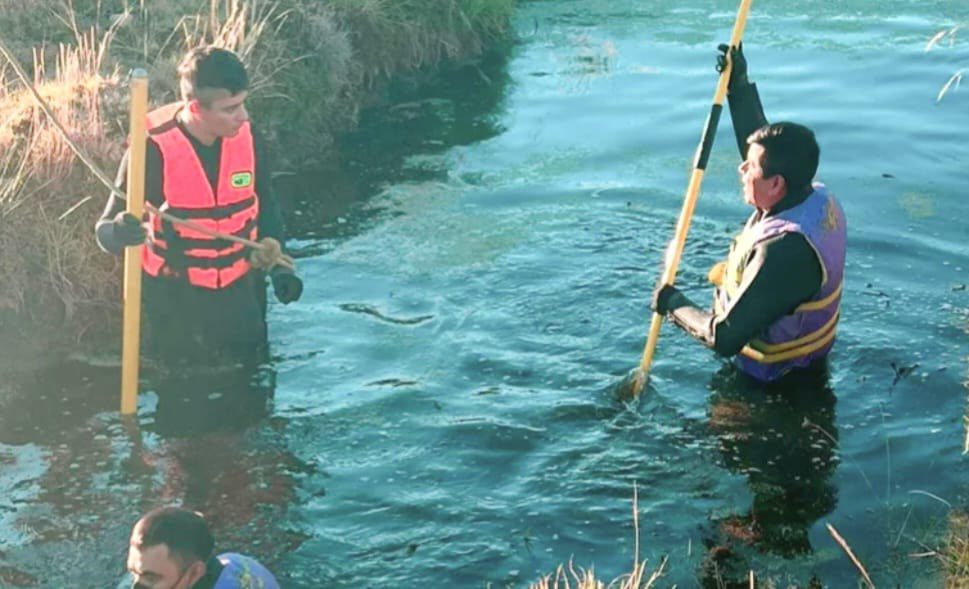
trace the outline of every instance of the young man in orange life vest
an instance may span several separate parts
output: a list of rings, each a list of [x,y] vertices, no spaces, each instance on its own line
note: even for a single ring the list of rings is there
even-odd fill
[[[675,324],[722,356],[732,356],[740,371],[760,382],[774,382],[793,370],[807,367],[825,358],[832,347],[839,317],[846,244],[846,219],[839,203],[823,184],[812,182],[818,166],[820,151],[813,132],[803,125],[787,122],[768,124],[755,85],[748,81],[746,60],[741,49],[732,49],[733,66],[728,86],[728,100],[738,145],[743,161],[739,167],[745,202],[754,208],[743,229],[733,240],[727,259],[711,269],[709,279],[716,287],[712,312],[698,308],[676,287],[661,284],[653,294],[652,310],[668,316]],[[725,67],[727,46],[721,45],[718,67]]]
[[[265,142],[251,126],[245,104],[248,92],[248,75],[240,59],[231,51],[212,47],[190,51],[178,68],[182,101],[158,108],[148,114],[145,201],[173,215],[239,237],[276,245],[284,243],[284,226],[278,201],[271,185],[271,170]],[[124,211],[125,202],[112,196],[96,226],[96,238],[103,250],[119,255],[125,247],[143,244],[144,310],[148,331],[147,348],[166,364],[258,363],[266,356],[266,274],[267,270],[277,299],[284,304],[299,300],[303,283],[292,271],[277,265],[266,269],[267,261],[238,243],[212,237],[150,214],[145,225]],[[118,185],[125,189],[127,154],[118,172]]]

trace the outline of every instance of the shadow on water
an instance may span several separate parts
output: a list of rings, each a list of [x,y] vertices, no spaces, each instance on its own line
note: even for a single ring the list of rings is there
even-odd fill
[[[337,140],[336,158],[294,175],[281,177],[277,181],[278,193],[289,196],[286,208],[289,212],[287,222],[290,235],[295,238],[342,238],[356,234],[375,213],[363,205],[385,185],[399,182],[445,180],[449,170],[440,164],[425,158],[444,153],[456,146],[469,145],[495,136],[502,132],[500,116],[509,81],[508,67],[509,53],[505,48],[489,52],[479,60],[448,64],[439,72],[420,72],[390,81],[378,104],[363,113],[357,130]]]

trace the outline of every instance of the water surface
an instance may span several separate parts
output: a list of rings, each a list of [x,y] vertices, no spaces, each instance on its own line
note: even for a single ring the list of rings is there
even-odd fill
[[[206,391],[196,403],[180,406],[148,382],[136,427],[125,427],[114,414],[116,369],[70,366],[15,385],[0,401],[0,581],[13,586],[90,587],[110,585],[122,566],[127,531],[140,511],[163,501],[182,501],[210,512],[224,546],[258,555],[279,572],[285,587],[522,586],[571,558],[609,578],[628,571],[633,558],[632,494],[638,488],[642,557],[670,560],[664,586],[696,587],[710,546],[728,546],[759,574],[803,583],[814,574],[830,587],[853,586],[856,573],[824,527],[833,523],[867,565],[878,586],[938,587],[931,560],[908,557],[936,544],[947,505],[966,505],[967,479],[963,450],[969,273],[964,182],[968,158],[969,94],[960,90],[936,105],[937,90],[969,57],[965,44],[924,53],[925,42],[944,25],[969,20],[969,9],[949,2],[757,2],[747,26],[746,52],[769,119],[802,121],[816,130],[823,151],[819,177],[840,197],[849,220],[849,250],[842,323],[827,374],[781,397],[743,386],[718,359],[672,327],[663,330],[648,392],[638,404],[617,403],[611,389],[639,357],[647,330],[649,294],[681,203],[692,157],[716,82],[714,49],[729,36],[735,5],[729,2],[552,0],[522,3],[515,23],[519,40],[508,61],[459,68],[428,86],[390,88],[387,105],[365,116],[360,133],[345,139],[345,165],[285,179],[295,251],[308,289],[298,305],[271,307],[273,364],[252,383],[239,376],[200,377],[182,385]],[[704,277],[748,212],[739,197],[733,129],[723,121],[677,281],[700,301],[708,300]]]

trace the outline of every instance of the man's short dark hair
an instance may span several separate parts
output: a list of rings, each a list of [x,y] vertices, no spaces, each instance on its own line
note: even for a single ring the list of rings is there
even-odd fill
[[[209,46],[192,50],[184,58],[178,68],[182,96],[183,100],[199,99],[205,107],[209,105],[204,90],[226,90],[232,96],[248,89],[249,81],[245,67],[238,56],[234,52],[221,48]]]
[[[765,149],[764,176],[769,177],[779,174],[786,180],[788,192],[798,191],[809,187],[817,171],[819,162],[820,150],[813,131],[802,125],[789,122],[779,122],[763,126],[752,133],[747,140],[748,144],[758,143]]]
[[[163,544],[167,546],[170,554],[184,566],[188,565],[198,560],[204,562],[211,556],[214,549],[214,539],[203,517],[198,513],[178,507],[165,507],[152,510],[143,517],[136,526],[131,543],[141,550]]]

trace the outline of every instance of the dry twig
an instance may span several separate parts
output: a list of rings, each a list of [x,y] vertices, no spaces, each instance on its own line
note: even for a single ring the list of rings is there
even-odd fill
[[[846,553],[850,559],[859,571],[870,589],[876,589],[866,569],[854,554],[850,547],[844,539],[832,525],[826,522],[826,526],[830,534]]]

